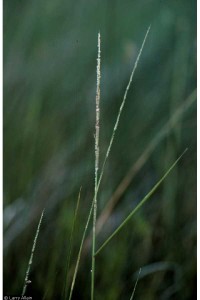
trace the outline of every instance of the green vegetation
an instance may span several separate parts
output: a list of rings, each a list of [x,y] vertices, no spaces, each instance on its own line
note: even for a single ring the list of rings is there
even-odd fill
[[[97,251],[135,208],[182,152],[188,146],[188,151],[148,202],[129,220],[129,224],[95,257],[95,299],[194,299],[196,291],[196,112],[196,1],[179,1],[104,1],[98,2],[90,1],[78,3],[33,0],[33,2],[4,2],[4,294],[20,296],[30,253],[34,254],[28,279],[26,294],[38,299],[62,299],[70,290],[69,286],[74,278],[72,299],[89,299],[91,290],[91,271],[92,222],[87,222],[95,188],[98,192],[98,210],[94,220]],[[94,167],[95,163],[94,146],[96,66],[96,40],[99,29],[101,33],[101,101],[99,170],[94,185]],[[110,157],[105,166],[101,164],[106,156],[110,138],[132,68],[140,49],[142,38],[150,22],[152,27],[129,92],[115,137]],[[85,226],[89,229],[85,244],[83,233]],[[42,223],[38,221],[44,208],[45,214]],[[101,186],[97,183],[101,177],[101,169],[105,172],[101,180]],[[76,197],[82,185],[81,197]],[[40,232],[34,233],[38,225]],[[37,245],[33,243],[34,235]]]

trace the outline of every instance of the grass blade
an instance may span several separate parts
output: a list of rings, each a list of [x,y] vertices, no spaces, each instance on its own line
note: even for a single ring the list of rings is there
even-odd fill
[[[79,193],[75,210],[73,221],[70,237],[69,247],[69,251],[67,260],[66,277],[64,289],[63,295],[64,293],[64,299],[68,298],[67,297],[67,290],[69,274],[69,268],[71,256],[73,243],[74,234],[74,230],[77,217],[78,210],[79,208],[81,192],[82,187],[81,186]]]
[[[24,296],[26,292],[27,286],[30,282],[29,277],[30,270],[32,263],[35,249],[38,237],[40,230],[41,225],[44,213],[44,210],[43,210],[40,218],[36,232],[34,239],[32,248],[30,257],[26,273],[25,278],[24,285],[22,293],[22,297]]]
[[[172,165],[167,171],[164,175],[154,186],[150,191],[140,202],[132,211],[127,217],[119,226],[110,236],[103,244],[98,250],[95,254],[95,255],[99,254],[102,250],[109,242],[127,223],[132,217],[144,204],[152,195],[158,188],[164,180],[173,169],[185,153],[187,150],[186,148],[185,150],[179,157]]]

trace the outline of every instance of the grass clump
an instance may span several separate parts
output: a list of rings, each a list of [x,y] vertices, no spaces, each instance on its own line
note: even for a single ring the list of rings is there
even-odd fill
[[[91,260],[94,212],[92,208],[89,225],[85,225],[89,208],[93,206],[94,185],[94,164],[91,158],[94,154],[95,101],[96,35],[96,28],[100,28],[102,40],[100,147],[100,158],[97,184],[99,181],[103,164],[126,86],[140,48],[141,32],[145,32],[146,24],[152,23],[151,37],[138,65],[134,78],[134,90],[130,86],[113,143],[98,191],[95,233],[95,252],[120,225],[166,171],[188,145],[189,152],[153,196],[152,201],[139,210],[129,222],[95,258],[94,289],[95,300],[108,299],[129,299],[133,289],[133,271],[142,267],[141,280],[133,298],[152,299],[170,297],[182,300],[195,298],[195,207],[195,151],[196,147],[195,130],[196,123],[195,106],[196,95],[195,66],[195,6],[186,0],[157,3],[151,1],[147,3],[124,1],[116,3],[98,2],[88,5],[84,2],[77,4],[71,0],[60,5],[53,0],[33,3],[5,2],[4,85],[4,209],[4,294],[20,295],[27,263],[27,244],[31,245],[36,219],[45,206],[46,226],[40,229],[38,245],[42,251],[35,251],[29,275],[32,284],[27,286],[26,294],[41,299],[57,299],[69,297],[73,278],[73,299],[89,299],[91,295]],[[72,231],[79,187],[83,185],[78,216]],[[180,276],[176,278],[174,270],[157,266],[166,262],[174,264]],[[155,263],[154,272],[145,276],[145,270]],[[48,251],[43,251],[49,241]],[[82,236],[86,226],[86,235]]]

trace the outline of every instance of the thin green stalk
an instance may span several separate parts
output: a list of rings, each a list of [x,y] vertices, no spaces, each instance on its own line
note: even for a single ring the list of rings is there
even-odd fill
[[[28,284],[32,282],[29,280],[29,276],[30,270],[32,263],[35,249],[39,233],[44,213],[44,210],[43,210],[40,218],[36,232],[34,239],[32,248],[30,257],[26,273],[25,278],[22,294],[22,298],[25,295],[27,287]]]
[[[140,267],[138,274],[134,287],[130,300],[134,300],[133,299],[136,289],[140,276],[141,270],[141,269]]]
[[[102,250],[110,241],[127,223],[132,217],[144,204],[152,195],[158,188],[164,180],[176,165],[185,153],[187,150],[186,148],[185,150],[173,164],[167,171],[164,175],[154,186],[150,191],[140,202],[135,208],[118,227],[102,245],[96,252],[95,255],[99,254]]]
[[[69,251],[67,260],[66,277],[64,289],[63,293],[64,295],[64,299],[67,299],[67,290],[68,282],[69,272],[69,268],[71,257],[72,248],[73,244],[74,234],[74,230],[77,217],[78,210],[79,208],[81,192],[82,187],[81,186],[78,197],[74,214],[73,222],[70,236],[69,247]]]
[[[80,259],[82,251],[83,245],[85,238],[85,237],[88,227],[90,220],[92,214],[94,201],[93,201],[90,209],[89,214],[83,234],[79,250],[77,259],[75,269],[73,276],[72,282],[71,284],[70,291],[69,300],[71,300],[72,296],[75,283],[78,270]]]
[[[96,231],[97,201],[97,191],[98,179],[99,159],[99,133],[100,125],[99,127],[100,115],[100,84],[101,72],[100,68],[101,58],[101,50],[100,45],[101,47],[101,43],[100,32],[98,35],[98,48],[97,69],[97,76],[96,97],[96,111],[95,140],[95,184],[94,199],[93,220],[93,224],[92,255],[92,261],[91,282],[91,300],[95,299],[94,298],[94,292],[95,262],[95,256],[96,236]]]

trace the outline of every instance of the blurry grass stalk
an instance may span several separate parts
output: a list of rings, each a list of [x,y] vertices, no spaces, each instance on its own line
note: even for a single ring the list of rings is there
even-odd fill
[[[186,148],[184,151],[172,165],[163,176],[153,187],[150,191],[139,203],[126,218],[118,227],[108,238],[97,251],[95,254],[96,255],[100,253],[101,251],[110,241],[127,223],[132,217],[145,203],[153,194],[158,188],[164,180],[169,174],[177,164],[187,150]]]
[[[29,280],[29,276],[30,270],[32,264],[33,258],[34,253],[37,241],[40,230],[41,225],[44,213],[44,210],[43,210],[39,221],[36,233],[34,239],[32,248],[30,257],[26,273],[25,278],[25,280],[23,289],[22,293],[22,297],[25,296],[26,291],[27,287],[28,284],[32,282]]]
[[[146,33],[144,38],[133,68],[128,84],[125,91],[121,105],[119,110],[113,130],[108,148],[106,154],[101,171],[98,181],[96,192],[92,201],[92,202],[88,216],[84,230],[80,246],[76,263],[75,270],[73,276],[70,292],[69,300],[72,298],[72,295],[77,274],[81,255],[84,242],[89,223],[91,218],[94,205],[95,197],[97,197],[99,189],[104,172],[105,166],[110,153],[111,148],[113,143],[116,131],[117,130],[121,114],[125,104],[128,92],[129,89],[135,72],[141,55],[148,35],[150,30],[150,26],[149,26]]]
[[[133,300],[133,298],[135,294],[136,288],[140,277],[141,269],[140,267],[138,274],[134,287],[130,300]]]
[[[67,299],[67,290],[68,286],[69,272],[69,268],[71,257],[72,250],[74,237],[74,233],[75,225],[77,217],[77,215],[79,207],[81,194],[82,187],[81,186],[79,193],[75,210],[74,215],[72,227],[70,236],[69,247],[69,251],[67,261],[66,276],[64,288],[63,295],[64,293],[64,299]]]
[[[92,246],[92,259],[91,280],[91,299],[93,300],[94,298],[94,290],[95,270],[95,256],[96,236],[96,228],[97,208],[97,193],[98,179],[99,159],[99,131],[100,125],[99,127],[100,115],[100,88],[101,68],[101,40],[100,33],[98,33],[98,48],[97,69],[97,74],[96,95],[96,114],[95,135],[95,183],[94,198],[93,219],[93,236],[92,241],[93,239]]]

